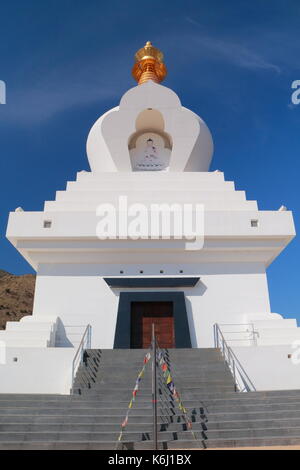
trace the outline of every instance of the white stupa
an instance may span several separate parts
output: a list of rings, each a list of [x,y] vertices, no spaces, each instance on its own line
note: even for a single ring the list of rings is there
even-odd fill
[[[55,201],[46,201],[43,212],[16,211],[10,214],[6,236],[37,273],[33,315],[18,322],[8,322],[6,331],[0,332],[0,340],[6,344],[6,359],[0,367],[0,392],[70,393],[73,360],[86,326],[91,325],[91,348],[124,348],[147,347],[149,340],[149,326],[154,320],[162,347],[191,348],[215,347],[214,325],[217,324],[257,389],[300,388],[300,372],[288,355],[293,353],[292,341],[300,339],[300,331],[295,320],[284,320],[280,314],[271,312],[266,269],[295,236],[292,212],[285,210],[259,212],[256,201],[247,201],[244,191],[236,191],[232,181],[225,181],[223,172],[209,172],[213,149],[211,133],[203,120],[192,111],[184,107],[175,92],[159,84],[167,73],[161,52],[149,43],[137,53],[133,74],[139,84],[124,94],[119,105],[100,116],[91,129],[87,141],[87,149],[90,171],[79,172],[75,181],[68,182],[65,191],[57,191]],[[199,216],[200,228],[196,233],[182,225],[173,233],[167,222],[174,215],[174,225],[186,213]],[[158,229],[148,223],[153,215],[159,217],[161,223]]]

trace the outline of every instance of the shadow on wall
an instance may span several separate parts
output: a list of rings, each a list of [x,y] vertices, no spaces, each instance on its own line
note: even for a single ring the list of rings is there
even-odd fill
[[[60,318],[58,318],[57,322],[57,326],[55,343],[55,347],[75,347],[75,343],[74,345],[68,338],[65,326],[64,325]]]
[[[192,305],[190,301],[186,296],[185,298],[186,306],[188,322],[190,332],[191,344],[193,348],[197,347],[197,341],[195,327],[193,316],[192,307]]]
[[[195,287],[187,289],[185,289],[185,295],[188,296],[198,296],[196,297],[202,296],[204,295],[207,289],[207,287],[200,279],[195,286]]]

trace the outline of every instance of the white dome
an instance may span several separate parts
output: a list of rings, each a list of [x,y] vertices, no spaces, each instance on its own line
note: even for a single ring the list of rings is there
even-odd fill
[[[178,97],[172,90],[156,83],[149,81],[144,84],[134,87],[123,95],[119,106],[108,111],[97,120],[90,131],[87,141],[87,155],[92,172],[133,171],[129,147],[132,141],[138,139],[140,135],[154,132],[161,136],[171,151],[170,159],[167,171],[208,171],[213,152],[213,143],[211,134],[205,122],[197,115],[188,109],[183,107]]]

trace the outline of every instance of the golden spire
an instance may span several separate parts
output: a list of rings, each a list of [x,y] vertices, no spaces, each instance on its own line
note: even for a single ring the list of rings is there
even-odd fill
[[[164,57],[162,52],[158,49],[154,47],[150,41],[147,41],[146,45],[142,48],[137,51],[135,57],[136,62],[132,70],[132,74],[135,80],[140,84],[147,82],[149,80],[159,83],[164,80],[167,74],[167,70],[165,64],[163,63]]]

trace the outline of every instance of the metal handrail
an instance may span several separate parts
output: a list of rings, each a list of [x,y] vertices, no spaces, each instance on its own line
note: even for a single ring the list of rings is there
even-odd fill
[[[157,366],[156,349],[156,345],[155,326],[153,322],[152,327],[152,338],[151,342],[152,356],[152,396],[153,428],[153,436],[154,450],[158,450],[158,439],[157,418],[158,420],[157,413]]]
[[[153,393],[157,385],[157,379],[156,374],[159,370],[159,376],[160,390],[159,394],[162,399],[160,404],[161,408],[161,415],[165,407],[164,408],[163,398],[169,402],[167,406],[169,418],[168,423],[169,425],[174,417],[174,409],[170,410],[170,399],[177,402],[177,405],[185,422],[186,430],[190,432],[195,440],[200,442],[199,438],[197,438],[192,428],[192,420],[190,416],[190,413],[184,404],[183,404],[181,396],[177,388],[174,383],[174,368],[172,365],[172,374],[170,371],[171,369],[170,358],[168,354],[168,349],[165,349],[165,354],[160,347],[155,334],[155,325],[152,323],[152,346],[153,352],[152,371],[153,377],[152,375]],[[153,422],[154,444],[155,451],[157,448],[157,394],[152,393],[153,407]],[[160,369],[157,364],[161,364],[161,359],[163,360],[163,364],[167,367],[167,378],[165,374],[165,369]],[[202,439],[201,444],[205,447]],[[165,388],[165,393],[162,389]],[[163,395],[167,392],[167,395]],[[203,419],[201,415],[201,420]]]
[[[222,332],[217,322],[214,327],[215,346],[221,350],[221,352],[233,375],[236,391],[244,392],[255,391],[256,389],[254,385],[238,359],[233,351],[228,345]]]
[[[72,362],[72,381],[71,394],[73,393],[74,389],[74,387],[75,375],[79,366],[83,361],[84,350],[86,349],[90,349],[91,347],[91,331],[92,327],[89,323],[86,327],[81,340],[78,347]]]
[[[253,345],[257,346],[257,339],[259,336],[259,332],[255,330],[254,325],[253,323],[228,323],[226,324],[218,324],[218,325],[220,329],[224,334],[229,335],[227,334],[234,335],[247,335],[249,334],[250,336],[246,338],[245,337],[233,338],[227,339],[227,344],[228,342],[241,341],[253,341]],[[250,326],[251,330],[247,329],[243,330],[229,331],[225,331],[220,328],[224,326],[225,327],[243,327],[245,328]]]

